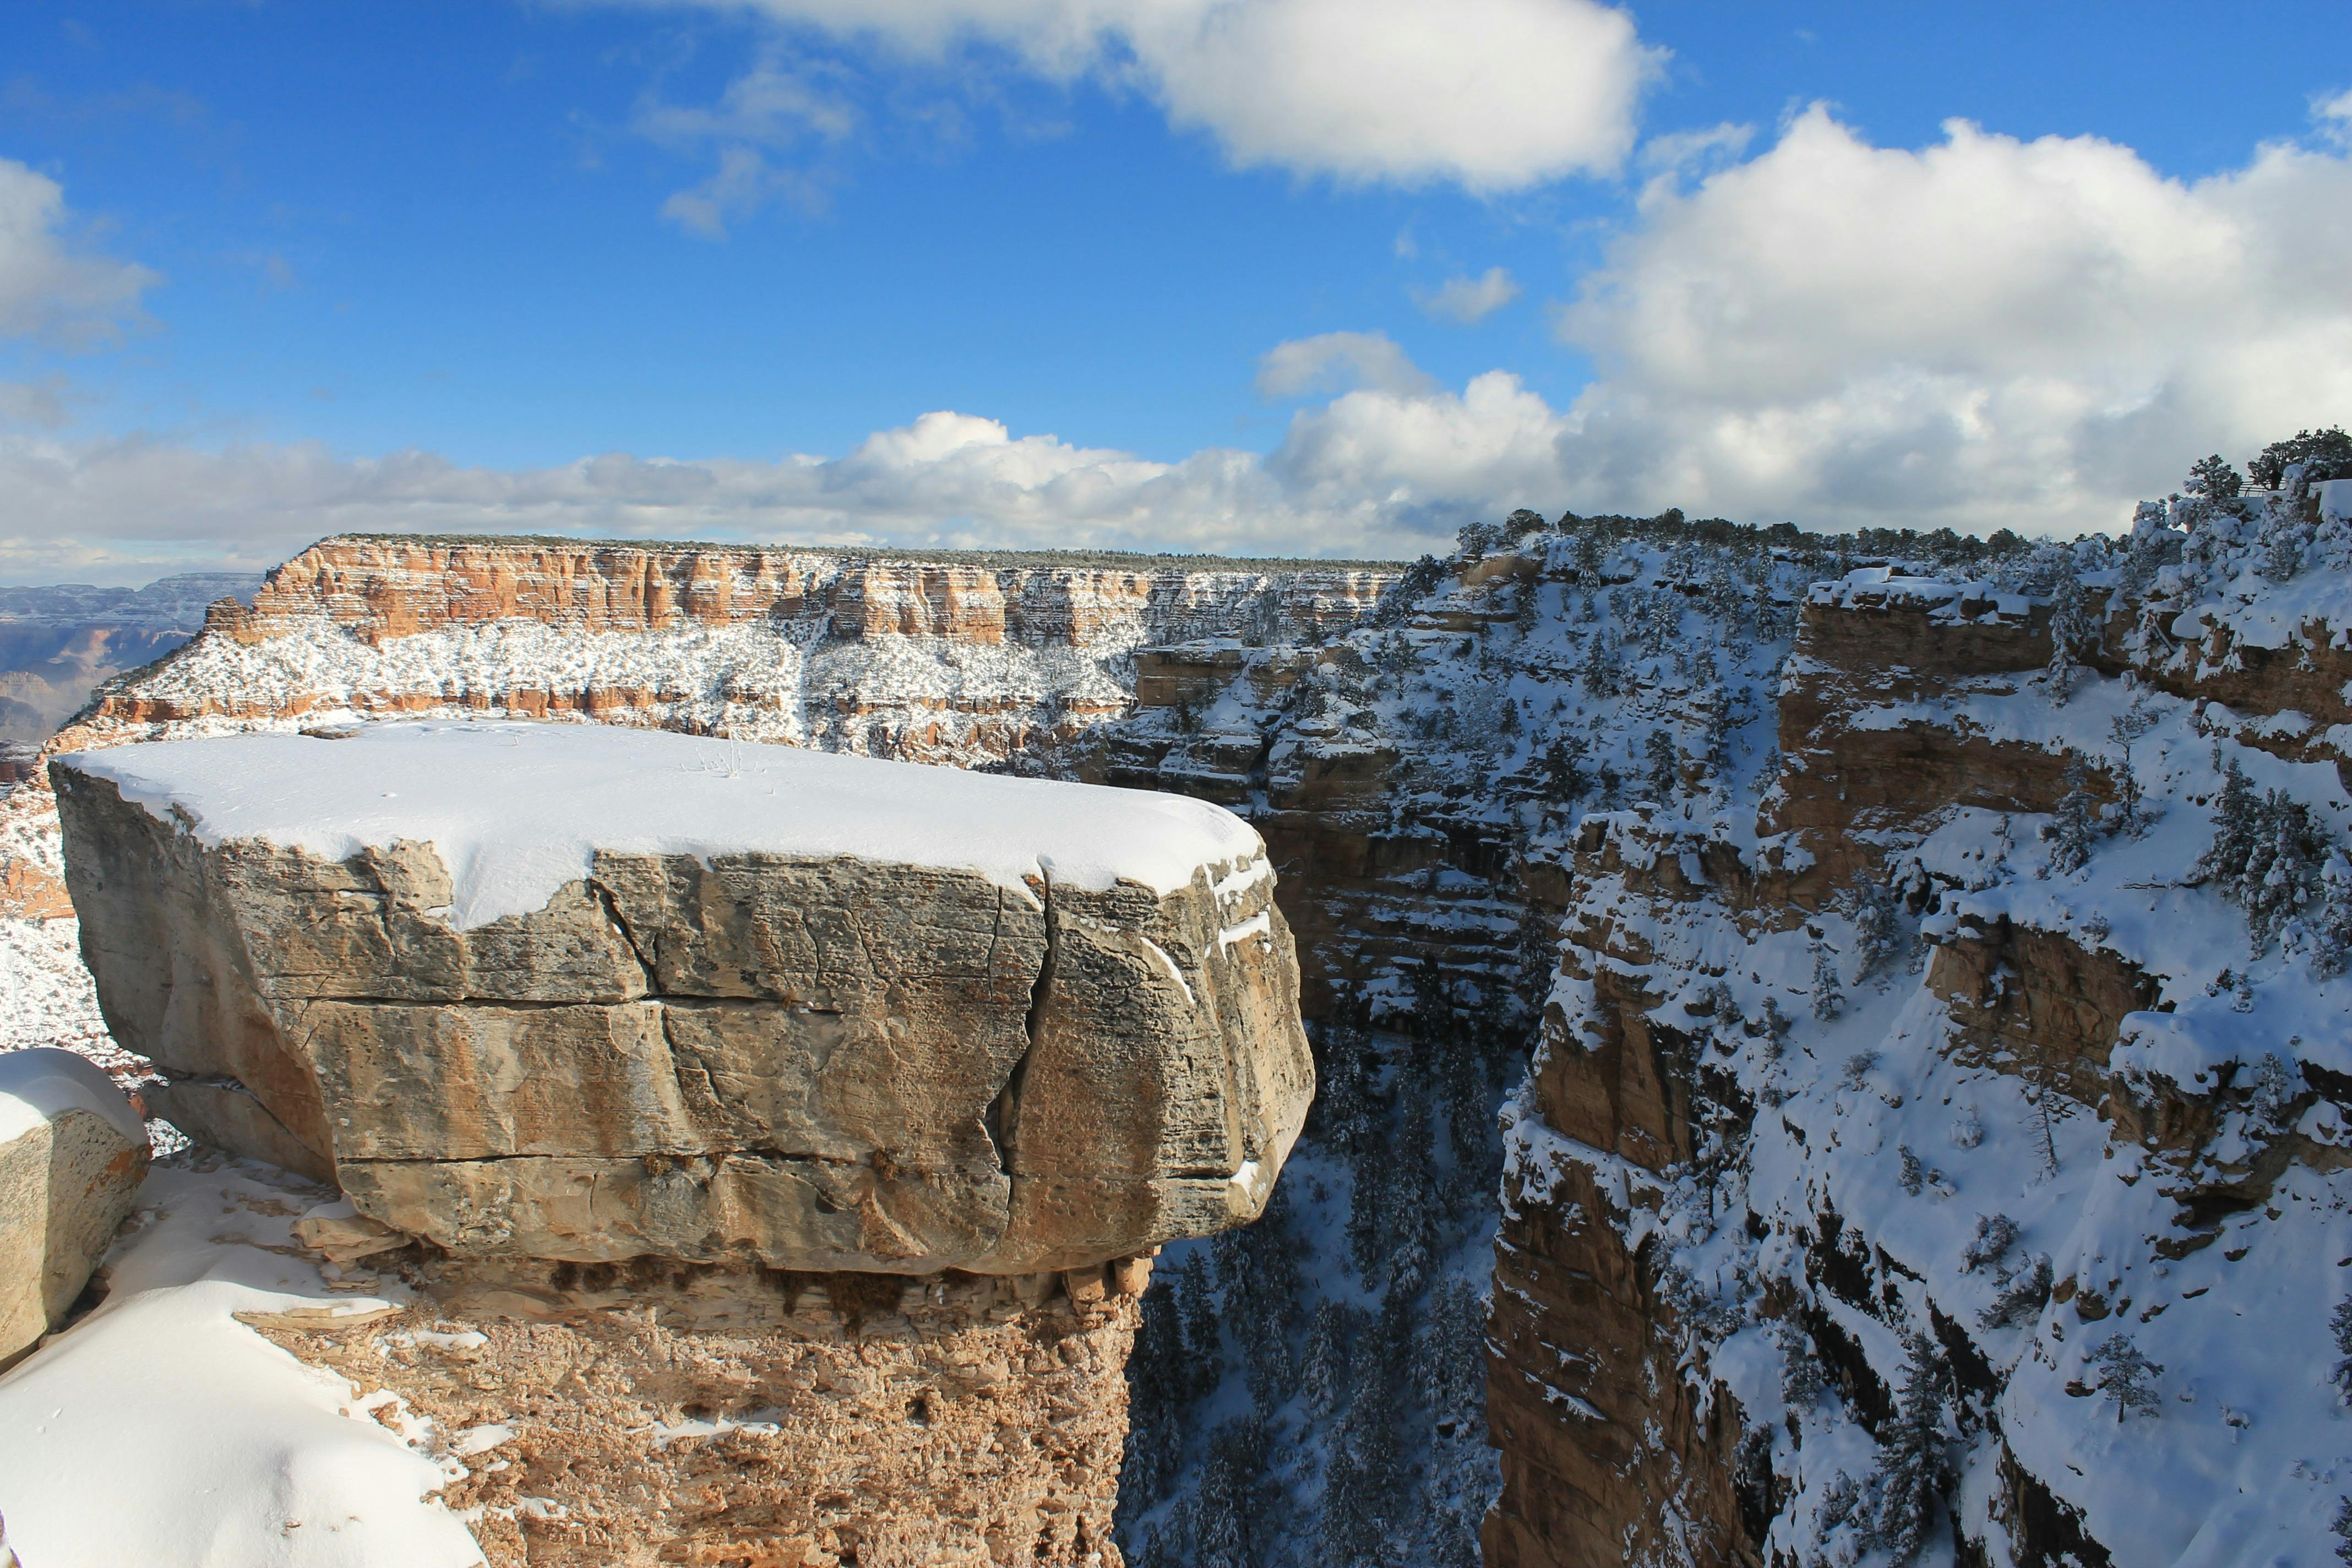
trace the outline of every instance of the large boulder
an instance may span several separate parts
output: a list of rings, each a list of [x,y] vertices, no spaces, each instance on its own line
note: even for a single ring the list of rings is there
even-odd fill
[[[816,1270],[1027,1272],[1085,1266],[1255,1217],[1312,1095],[1292,947],[1257,834],[1228,812],[1186,799],[610,727],[486,723],[372,725],[344,736],[244,735],[115,748],[52,763],[85,954],[115,1036],[173,1076],[158,1104],[197,1137],[333,1178],[361,1214],[459,1254],[602,1261],[646,1256]]]
[[[147,1167],[150,1145],[142,1119],[106,1074],[81,1056],[59,1048],[33,1048],[0,1054],[0,1367],[17,1358],[57,1325],[82,1290],[128,1211]]]

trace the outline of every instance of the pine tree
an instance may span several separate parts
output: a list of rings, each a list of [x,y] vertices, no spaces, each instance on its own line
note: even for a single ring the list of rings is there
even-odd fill
[[[1538,756],[1546,799],[1554,804],[1564,806],[1573,803],[1585,790],[1588,784],[1582,770],[1583,743],[1572,735],[1563,734],[1554,738]]]
[[[1436,1420],[1461,1423],[1474,1418],[1483,1404],[1486,1370],[1484,1308],[1475,1291],[1462,1279],[1448,1277],[1434,1287],[1415,1365],[1420,1375],[1423,1400]]]
[[[1328,1423],[1347,1397],[1351,1344],[1356,1336],[1356,1321],[1360,1314],[1344,1303],[1328,1299],[1318,1305],[1311,1321],[1300,1370],[1299,1390],[1309,1417],[1318,1425]]]
[[[1843,1012],[1844,1001],[1832,952],[1824,941],[1816,938],[1813,946],[1814,963],[1811,986],[1812,1014],[1817,1020],[1825,1022],[1835,1019]]]
[[[1391,1175],[1386,1184],[1386,1221],[1389,1237],[1389,1294],[1408,1301],[1421,1293],[1433,1267],[1438,1242],[1437,1228],[1441,1203],[1434,1176],[1434,1152],[1426,1101],[1421,1095],[1408,1095],[1399,1121]]]
[[[2330,1321],[2331,1332],[2339,1356],[2332,1370],[2331,1378],[2343,1403],[2352,1404],[2352,1300],[2336,1305]]]
[[[2236,469],[2219,455],[2215,454],[2200,459],[2191,466],[2189,478],[2182,486],[2185,492],[2216,501],[2236,499],[2242,492],[2242,481]]]
[[[1141,1305],[1141,1320],[1128,1366],[1130,1397],[1130,1423],[1121,1481],[1123,1500],[1131,1508],[1148,1508],[1166,1495],[1181,1467],[1184,1416],[1192,1394],[1174,1283],[1163,1279],[1146,1289]]]
[[[1678,779],[1678,760],[1674,740],[1664,728],[1653,728],[1644,739],[1644,753],[1647,784],[1653,798],[1662,802],[1672,799]]]
[[[2326,868],[2330,856],[2323,826],[2308,806],[2273,788],[2258,797],[2235,757],[2224,768],[2223,785],[2215,811],[2215,839],[2194,867],[2193,876],[2216,886],[2221,895],[2245,910],[2256,953],[2267,950],[2289,921],[2326,891]]]
[[[1200,1486],[1192,1500],[1192,1560],[1194,1568],[1261,1568],[1265,1516],[1271,1500],[1267,1472],[1268,1446],[1263,1425],[1253,1415],[1223,1423],[1212,1435]]]
[[[2325,902],[2314,923],[2312,967],[2315,978],[2323,981],[2337,977],[2352,968],[2352,859],[2340,851],[2329,857],[2322,877]]]
[[[1917,1196],[1922,1192],[1926,1179],[1926,1172],[1920,1161],[1907,1144],[1898,1146],[1899,1163],[1899,1184],[1907,1195]]]
[[[1190,1398],[1195,1400],[1213,1391],[1222,1378],[1223,1367],[1222,1338],[1217,1303],[1212,1290],[1207,1249],[1196,1247],[1188,1251],[1178,1271],[1178,1302],[1181,1312],[1186,1372]]]
[[[2064,706],[2071,697],[2078,668],[2077,651],[2092,631],[2084,606],[2080,583],[2070,564],[2060,574],[2053,588],[2052,606],[2047,626],[2052,648],[2044,677],[2045,692],[2053,706]]]
[[[2099,1369],[2093,1386],[2116,1403],[2119,1425],[2130,1412],[2137,1411],[2154,1416],[2161,1414],[2161,1404],[2153,1383],[2165,1370],[2162,1365],[2148,1362],[2126,1334],[2117,1333],[2108,1336],[2087,1358],[2088,1364]]]
[[[2046,864],[2053,876],[2069,876],[2087,866],[2095,848],[2099,827],[2096,807],[2087,790],[2087,773],[2079,756],[2070,759],[2065,775],[2066,788],[2055,814],[2053,843]]]
[[[1345,1230],[1349,1260],[1357,1277],[1369,1289],[1376,1286],[1382,1277],[1389,1248],[1387,1189],[1392,1170],[1392,1160],[1377,1134],[1364,1138],[1354,1153],[1349,1206]]]
[[[2338,1543],[2335,1550],[2339,1560],[2352,1565],[2352,1495],[2339,1499],[2339,1508],[2331,1525],[2332,1532],[2338,1537]]]
[[[1948,1479],[1945,1373],[1925,1337],[1915,1335],[1907,1340],[1908,1364],[1895,1412],[1880,1431],[1877,1465],[1873,1479],[1870,1516],[1864,1531],[1866,1544],[1889,1550],[1897,1564],[1910,1562],[1923,1545]]]
[[[1857,965],[1854,980],[1857,985],[1883,971],[1905,948],[1901,896],[1890,881],[1865,878],[1856,886],[1853,916]]]

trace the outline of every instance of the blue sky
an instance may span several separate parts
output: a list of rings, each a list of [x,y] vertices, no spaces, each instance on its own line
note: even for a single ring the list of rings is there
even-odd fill
[[[341,526],[1308,552],[1410,552],[1498,507],[1687,509],[1816,526],[2109,527],[2129,495],[2168,487],[2194,447],[2240,451],[2289,426],[2352,418],[2352,268],[2307,264],[2351,237],[2352,24],[2341,5],[1645,5],[1613,13],[1582,0],[1464,0],[1444,39],[1389,0],[951,0],[577,4],[16,0],[0,18],[0,485],[19,498],[0,545],[0,579],[140,578],[182,564],[263,562]],[[1217,53],[1217,27],[1271,27],[1241,55]],[[1420,60],[1461,42],[1478,81]],[[2218,363],[2217,339],[2269,363]]]

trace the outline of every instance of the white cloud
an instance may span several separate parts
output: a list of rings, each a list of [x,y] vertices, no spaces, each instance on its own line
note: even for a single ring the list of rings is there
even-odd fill
[[[41,337],[73,346],[88,346],[117,337],[124,321],[136,316],[141,294],[160,279],[145,268],[77,248],[68,239],[68,218],[61,188],[56,182],[21,163],[0,157],[0,336]]]
[[[1573,492],[1639,510],[1675,504],[1764,521],[1786,516],[1825,527],[1878,522],[2069,531],[2116,524],[2131,498],[2175,486],[2186,457],[2217,449],[2240,457],[2283,432],[2352,416],[2352,162],[2291,144],[2262,148],[2244,169],[2190,183],[2164,179],[2128,148],[2092,138],[2009,139],[1953,121],[1940,142],[1917,152],[1873,147],[1818,107],[1796,118],[1770,150],[1687,187],[1663,181],[1645,193],[1638,220],[1559,319],[1562,338],[1593,354],[1599,378],[1574,404],[1565,476]]]
[[[1285,400],[1308,394],[1369,387],[1408,395],[1433,390],[1434,384],[1391,339],[1381,332],[1336,331],[1283,342],[1261,357],[1255,383],[1260,395]]]
[[[1664,57],[1641,41],[1627,14],[1586,0],[906,0],[882,6],[866,0],[749,0],[753,8],[791,27],[878,44],[905,55],[934,60],[974,46],[1005,53],[1029,72],[1057,82],[1089,78],[1134,87],[1153,99],[1176,126],[1206,132],[1238,167],[1268,166],[1351,182],[1453,183],[1481,193],[1510,191],[1570,174],[1616,171],[1633,144],[1637,100]],[[638,3],[742,8],[740,0],[635,0]]]
[[[2314,100],[2313,117],[2322,133],[2340,145],[2352,146],[2352,89]]]
[[[824,177],[806,159],[780,164],[776,156],[834,147],[851,140],[860,129],[860,114],[837,69],[769,54],[752,69],[730,83],[717,104],[707,107],[680,106],[650,98],[638,107],[632,124],[640,134],[676,152],[715,156],[715,167],[704,180],[667,198],[661,216],[707,238],[723,237],[728,225],[780,199],[808,211],[821,211],[827,200]]]
[[[314,446],[249,446],[212,452],[159,440],[78,441],[45,435],[0,436],[0,490],[12,498],[0,538],[0,581],[136,580],[205,564],[271,564],[321,535],[341,531],[553,533],[583,536],[1051,548],[1081,547],[1268,553],[1412,555],[1434,546],[1466,517],[1525,500],[1547,503],[1559,481],[1551,450],[1561,419],[1507,374],[1491,372],[1457,395],[1426,383],[1358,390],[1299,415],[1275,455],[1209,448],[1172,464],[1041,436],[1014,437],[996,420],[942,411],[874,435],[841,457],[678,461],[609,454],[551,468],[520,471],[457,467],[428,452],[347,460]]]
[[[1171,464],[944,411],[875,434],[842,456],[676,461],[612,454],[539,471],[467,468],[425,452],[350,461],[309,446],[247,447],[210,453],[161,440],[89,441],[32,429],[0,435],[0,578],[134,577],[226,558],[263,564],[338,529],[422,530],[974,546],[1179,549],[1246,553],[1417,554],[1468,520],[1514,509],[1712,512],[1748,521],[2061,532],[2122,525],[2135,499],[2169,489],[2199,452],[2241,456],[2293,429],[2352,416],[2352,157],[2289,145],[2262,148],[2242,169],[2192,183],[2163,179],[2128,149],[2085,137],[2022,142],[1957,124],[1924,151],[1878,149],[1820,110],[1797,117],[1766,152],[1696,181],[1654,181],[1633,222],[1559,319],[1563,335],[1592,356],[1597,378],[1564,409],[1502,370],[1439,387],[1382,333],[1328,333],[1276,346],[1258,366],[1267,396],[1333,395],[1297,411],[1273,453],[1208,449]]]
[[[1522,290],[1506,268],[1493,267],[1477,279],[1455,276],[1435,289],[1413,289],[1414,300],[1425,313],[1465,325],[1474,324],[1516,300]]]

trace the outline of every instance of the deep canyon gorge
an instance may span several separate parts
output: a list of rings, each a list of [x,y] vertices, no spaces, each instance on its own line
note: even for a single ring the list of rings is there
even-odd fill
[[[1419,565],[987,556],[375,536],[323,540],[152,665],[111,679],[49,742],[0,802],[11,1045],[76,1044],[198,1143],[265,1158],[320,1185],[274,1239],[364,1286],[401,1281],[409,1304],[364,1324],[271,1320],[255,1331],[447,1431],[504,1433],[480,1449],[421,1437],[492,1563],[1350,1564],[2318,1563],[2352,1486],[2342,1435],[2352,1161],[2352,479],[2267,491],[2150,503],[2121,536],[2047,543],[1514,512]],[[1151,1176],[1171,1190],[1265,1162],[1266,1181],[1217,1216],[1037,1245],[972,1241],[962,1198],[881,1204],[908,1247],[877,1272],[873,1227],[831,1250],[691,1246],[475,1247],[437,1224],[476,1176],[343,1170],[283,1054],[332,1026],[349,1059],[398,1065],[393,1003],[575,1008],[614,1040],[621,1017],[810,1005],[811,982],[765,970],[689,857],[600,873],[522,946],[562,954],[563,993],[499,992],[491,958],[449,957],[446,995],[374,973],[331,995],[300,980],[431,945],[302,910],[448,906],[425,865],[347,886],[316,866],[199,872],[169,824],[102,801],[58,820],[117,746],[257,734],[332,750],[381,728],[480,721],[618,726],[698,737],[722,772],[760,743],[1181,795],[1227,809],[1261,837],[1273,889],[1203,855],[1196,910],[1068,903],[1064,978],[1278,994],[1265,1013],[1304,1018],[1315,1061],[1270,1074],[1228,1142]],[[144,934],[89,879],[132,845],[207,887],[277,888],[264,947],[302,958],[234,999],[252,1057],[206,1058],[96,1021],[79,953],[120,970],[232,917],[191,894],[181,936]],[[1072,1151],[1056,1181],[1095,1177],[1162,1136],[1088,1121],[1100,1067],[1073,1047],[1066,1097],[1038,1089],[1040,1142],[988,1121],[986,1086],[960,1085],[961,1181],[1018,1183],[1029,1148]],[[1045,915],[1031,944],[971,993],[908,1005],[894,971],[827,1016],[971,1009],[1008,1064],[1049,1018]],[[1295,994],[1233,956],[1250,921],[1297,943]],[[723,1145],[593,1148],[656,1180]],[[1279,1024],[1257,1018],[1214,1051],[1273,1062]],[[808,1235],[866,1200],[841,1188],[793,1212]],[[1069,1038],[1144,1026],[1077,1011]],[[686,1059],[677,1022],[641,1036]]]

